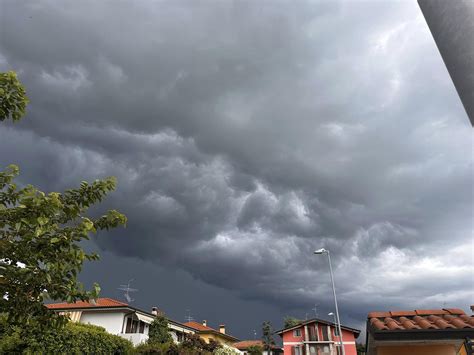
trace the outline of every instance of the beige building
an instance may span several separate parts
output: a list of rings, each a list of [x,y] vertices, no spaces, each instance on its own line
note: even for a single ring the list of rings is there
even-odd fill
[[[183,324],[194,329],[196,333],[204,340],[208,343],[211,339],[219,343],[224,345],[231,346],[240,340],[228,334],[226,334],[226,330],[225,325],[221,324],[219,327],[219,331],[208,326],[206,319],[201,323],[196,322],[194,321],[185,323]]]
[[[368,314],[367,327],[367,355],[451,355],[470,354],[469,339],[474,339],[474,316],[466,315],[462,309],[436,309],[434,310],[396,311],[380,312],[372,312]]]

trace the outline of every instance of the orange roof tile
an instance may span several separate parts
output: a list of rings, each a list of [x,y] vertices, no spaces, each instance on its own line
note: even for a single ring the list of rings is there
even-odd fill
[[[254,346],[258,346],[262,347],[263,345],[263,344],[262,340],[245,340],[233,344],[232,346],[240,350],[245,350],[249,347]]]
[[[193,321],[189,321],[191,322],[187,322],[183,324],[186,325],[200,331],[218,331],[210,327],[205,326],[202,324],[198,322]]]
[[[91,301],[91,302],[78,301],[73,303],[56,303],[46,304],[46,307],[50,309],[65,309],[88,308],[93,308],[116,307],[124,307],[128,306],[128,304],[109,298],[98,298],[95,302]]]
[[[223,337],[230,339],[234,341],[238,341],[238,339],[230,334],[222,333],[215,329],[204,325],[198,322],[192,321],[191,322],[187,322],[183,324],[187,326],[193,328],[198,331],[201,332],[211,332],[219,334]]]
[[[460,309],[435,309],[433,310],[399,311],[379,312],[370,312],[368,315],[369,324],[371,328],[377,331],[410,330],[418,330],[423,329],[427,330],[448,329],[474,329],[474,316],[468,316]]]

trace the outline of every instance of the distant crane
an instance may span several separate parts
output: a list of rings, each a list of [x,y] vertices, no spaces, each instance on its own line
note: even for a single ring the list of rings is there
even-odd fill
[[[139,289],[131,288],[130,287],[131,282],[135,279],[130,279],[126,285],[120,285],[120,288],[119,286],[118,290],[125,291],[124,296],[128,303],[131,303],[135,300],[130,296],[130,292],[137,292],[138,290]]]

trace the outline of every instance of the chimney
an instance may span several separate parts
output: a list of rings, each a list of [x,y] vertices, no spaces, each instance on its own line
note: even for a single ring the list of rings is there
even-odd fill
[[[202,323],[203,326],[207,326],[207,320],[203,320]]]
[[[220,324],[219,327],[219,332],[223,334],[227,334],[226,333],[225,325],[224,324]]]
[[[158,315],[158,311],[157,307],[152,307],[152,309],[151,313],[156,316]]]

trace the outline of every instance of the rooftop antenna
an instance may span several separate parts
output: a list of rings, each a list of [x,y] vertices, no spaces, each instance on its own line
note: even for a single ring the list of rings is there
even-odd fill
[[[194,319],[191,315],[191,311],[192,310],[188,309],[186,311],[185,321],[188,322],[194,321]]]
[[[119,285],[121,286],[117,289],[120,290],[125,291],[124,296],[128,303],[131,303],[135,300],[130,296],[130,292],[137,292],[138,290],[139,289],[130,288],[130,286],[131,282],[135,279],[130,279],[126,285]]]
[[[315,318],[318,318],[318,308],[320,304],[318,303],[316,303],[313,309],[312,307],[312,309],[315,313]]]

